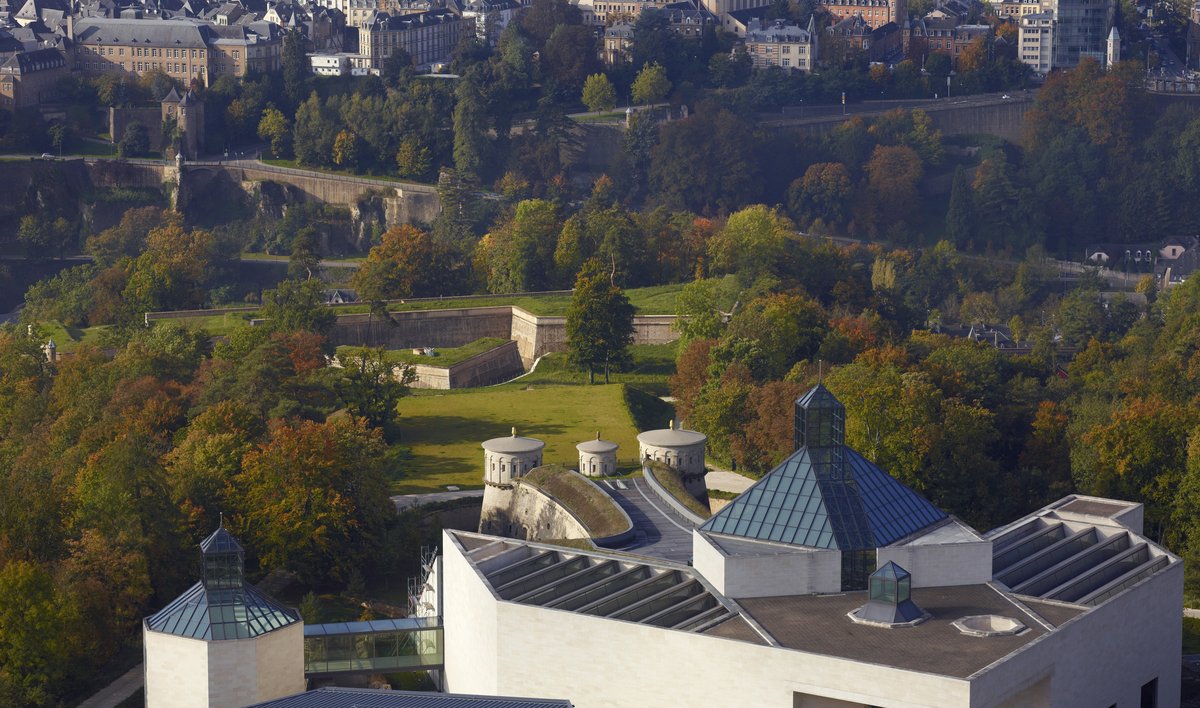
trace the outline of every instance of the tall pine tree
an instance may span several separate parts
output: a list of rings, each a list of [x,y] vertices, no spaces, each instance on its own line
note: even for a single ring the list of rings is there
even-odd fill
[[[620,288],[615,285],[602,263],[590,258],[583,266],[577,277],[571,304],[566,315],[566,325],[568,356],[573,365],[589,370],[589,383],[594,383],[595,370],[602,366],[605,374],[605,383],[609,383],[610,369],[623,367],[630,359],[628,348],[632,342],[634,330],[633,323],[634,308]]]
[[[974,231],[974,207],[972,190],[964,169],[960,166],[955,170],[946,220],[946,237],[960,249],[964,249],[972,239]]]

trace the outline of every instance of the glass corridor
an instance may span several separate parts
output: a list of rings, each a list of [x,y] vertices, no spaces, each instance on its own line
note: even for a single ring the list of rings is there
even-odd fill
[[[405,618],[310,625],[304,627],[305,674],[310,677],[314,675],[359,672],[381,672],[434,669],[443,666],[443,630],[436,618]]]

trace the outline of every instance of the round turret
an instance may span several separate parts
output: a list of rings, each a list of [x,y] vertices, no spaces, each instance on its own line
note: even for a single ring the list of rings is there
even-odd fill
[[[590,476],[601,476],[615,473],[616,467],[616,452],[619,447],[617,443],[601,439],[598,431],[595,439],[578,444],[577,449],[579,453],[579,471],[583,474]]]
[[[513,479],[534,468],[542,465],[542,453],[546,443],[536,439],[518,436],[514,426],[511,436],[490,439],[482,443],[485,454],[485,484],[504,486],[510,485]]]
[[[675,468],[683,477],[696,476],[703,476],[705,472],[705,446],[707,437],[700,432],[676,428],[672,419],[668,428],[643,432],[638,437],[640,458],[644,460],[652,460],[665,463]]]

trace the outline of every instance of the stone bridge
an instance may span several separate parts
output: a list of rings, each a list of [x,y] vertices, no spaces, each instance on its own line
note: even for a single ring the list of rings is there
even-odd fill
[[[353,216],[360,203],[373,197],[383,200],[387,226],[410,223],[431,223],[440,211],[440,203],[435,186],[419,183],[339,175],[275,166],[253,160],[234,160],[230,161],[196,161],[183,164],[180,181],[181,198],[186,199],[189,194],[203,193],[212,183],[225,179],[239,185],[247,192],[251,192],[255,183],[273,182],[289,186],[289,193],[310,201],[349,207]]]

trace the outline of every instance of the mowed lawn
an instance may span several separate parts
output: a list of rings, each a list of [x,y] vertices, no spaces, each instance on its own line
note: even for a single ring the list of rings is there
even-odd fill
[[[578,455],[575,445],[595,437],[598,430],[604,439],[619,443],[618,460],[631,464],[637,457],[636,429],[625,400],[623,384],[589,386],[567,385],[530,386],[526,388],[476,389],[470,392],[408,397],[400,402],[401,452],[397,460],[401,471],[393,485],[393,493],[417,493],[443,491],[448,484],[470,489],[483,487],[483,440],[510,435],[514,425],[519,435],[538,438],[547,444],[542,458],[545,463],[559,463],[572,469],[577,466]]]

